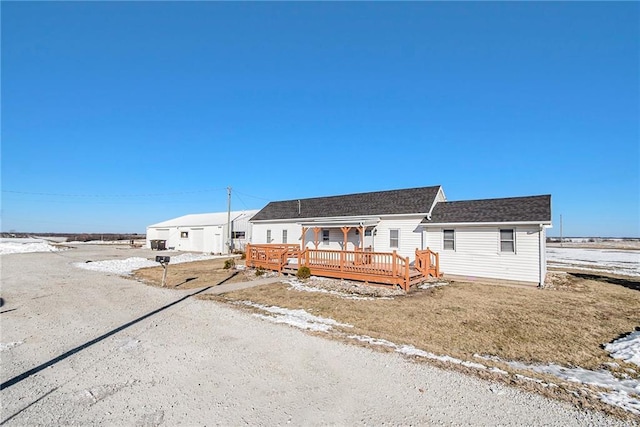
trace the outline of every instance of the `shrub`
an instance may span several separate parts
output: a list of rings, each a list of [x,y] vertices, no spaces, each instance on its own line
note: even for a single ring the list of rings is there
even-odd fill
[[[230,269],[234,267],[235,265],[235,263],[233,259],[226,259],[224,263],[224,269]]]
[[[300,279],[308,279],[311,275],[310,269],[306,266],[303,266],[299,268],[296,274],[296,276]]]
[[[261,267],[258,267],[255,272],[256,277],[257,276],[261,276],[265,274],[265,270]]]

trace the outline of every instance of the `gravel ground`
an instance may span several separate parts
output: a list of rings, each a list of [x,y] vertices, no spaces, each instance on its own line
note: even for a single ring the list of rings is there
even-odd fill
[[[150,287],[115,275],[80,269],[71,265],[76,262],[156,255],[145,249],[84,245],[64,252],[2,255],[1,359],[2,364],[1,419],[8,425],[273,425],[380,424],[407,425],[624,425],[599,413],[585,412],[536,395],[410,361],[395,353],[383,353],[310,335],[290,327],[268,322],[217,303],[186,297],[196,291],[179,291]],[[39,366],[30,376],[21,375]],[[179,303],[157,310],[183,298]]]

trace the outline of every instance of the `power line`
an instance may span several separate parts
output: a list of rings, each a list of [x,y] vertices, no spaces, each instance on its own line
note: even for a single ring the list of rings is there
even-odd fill
[[[224,190],[227,188],[217,188],[213,189],[209,189],[177,192],[161,193],[126,194],[115,194],[111,195],[107,194],[73,194],[55,193],[33,192],[10,190],[2,190],[2,193],[44,196],[66,197],[91,198],[116,198],[139,197],[175,196],[178,195],[195,194]]]

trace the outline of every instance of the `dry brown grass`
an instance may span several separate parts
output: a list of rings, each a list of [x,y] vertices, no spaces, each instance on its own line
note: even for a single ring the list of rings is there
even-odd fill
[[[604,364],[613,361],[601,346],[640,325],[640,292],[619,285],[569,276],[555,290],[459,282],[448,286],[417,291],[395,299],[351,300],[328,294],[295,291],[284,283],[235,291],[218,296],[208,295],[202,298],[229,302],[249,300],[257,303],[295,309],[304,309],[312,314],[333,319],[354,326],[325,336],[345,341],[347,334],[366,335],[400,344],[410,344],[422,350],[498,367],[512,373],[519,372],[504,363],[477,359],[474,354],[497,356],[502,359],[544,364],[552,363],[589,369],[610,369],[615,375],[635,366],[616,361],[622,366],[616,369]],[[528,376],[555,383],[561,387],[549,387],[511,375],[507,376],[434,361],[427,362],[435,365],[502,382],[568,402],[580,407],[599,410],[636,423],[638,418],[622,409],[602,403],[591,386],[563,382],[549,375],[526,372]],[[390,349],[376,347],[384,352]]]
[[[230,301],[243,300],[294,309],[302,308],[316,315],[332,318],[339,322],[354,325],[353,333],[386,339],[401,344],[408,344],[438,354],[445,354],[472,361],[475,353],[531,363],[555,363],[594,369],[611,360],[601,346],[640,325],[640,292],[611,284],[575,278],[577,286],[562,290],[544,290],[505,286],[489,286],[471,283],[455,283],[449,286],[411,293],[407,296],[388,300],[349,300],[330,295],[295,291],[284,285],[254,288],[225,294],[223,298]]]
[[[214,285],[218,284],[232,275],[233,270],[223,268],[226,259],[215,259],[177,264],[169,264],[167,274],[167,287],[181,289],[190,289]],[[155,286],[161,286],[163,271],[162,266],[153,267],[136,270],[132,275],[147,284]],[[242,274],[231,278],[226,283],[240,282],[245,280]]]

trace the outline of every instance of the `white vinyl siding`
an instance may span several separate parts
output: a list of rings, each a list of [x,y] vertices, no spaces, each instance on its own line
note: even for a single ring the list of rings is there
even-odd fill
[[[427,228],[425,242],[425,247],[440,253],[439,258],[441,271],[447,274],[469,277],[479,277],[539,283],[540,277],[540,268],[539,261],[540,255],[539,229],[537,225],[512,227],[517,251],[504,253],[500,251],[500,227],[494,226],[475,226],[455,227],[455,251],[443,250],[443,228]]]
[[[424,217],[416,217],[412,218],[404,217],[394,218],[382,218],[376,229],[375,235],[373,238],[373,244],[375,252],[393,252],[394,250],[400,255],[404,257],[409,257],[413,260],[415,256],[415,250],[422,248],[422,230],[419,224]],[[390,230],[399,230],[399,236],[398,247],[390,247],[391,235]]]

